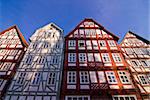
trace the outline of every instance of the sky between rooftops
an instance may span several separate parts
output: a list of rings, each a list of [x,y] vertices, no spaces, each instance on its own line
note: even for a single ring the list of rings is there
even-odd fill
[[[126,32],[130,30],[131,31],[149,40],[150,40],[150,11],[149,13],[150,7],[150,0],[0,0],[0,31],[4,30],[9,27],[13,25],[17,25],[25,37],[28,42],[29,37],[35,32],[35,30],[51,22],[55,23],[64,30],[65,35],[75,28],[75,26],[85,18],[92,18],[95,20],[111,32],[120,37],[120,41],[121,41]]]

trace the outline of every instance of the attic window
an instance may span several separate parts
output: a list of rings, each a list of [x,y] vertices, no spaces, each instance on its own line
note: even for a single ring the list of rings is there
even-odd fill
[[[55,34],[55,32],[52,37],[54,38]]]

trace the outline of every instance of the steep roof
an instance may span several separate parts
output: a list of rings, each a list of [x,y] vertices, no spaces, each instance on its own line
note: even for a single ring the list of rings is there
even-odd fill
[[[114,37],[114,39],[118,41],[119,39],[120,38],[106,29],[101,25],[91,18],[86,18],[78,24],[75,28],[75,29],[72,30],[69,34],[65,36],[65,38],[72,34],[76,29],[78,29],[81,24],[86,21],[91,21],[98,25],[100,29],[104,30],[105,32]]]
[[[135,36],[137,37],[135,38],[137,38],[146,43],[146,44],[150,44],[150,41],[134,33],[130,31],[128,31],[125,35],[123,39],[120,44],[122,44],[122,43],[126,37],[127,34],[129,33]]]
[[[44,29],[48,27],[49,26],[51,26],[55,28],[61,32],[63,36],[63,29],[62,29],[57,25],[55,23],[51,22],[51,23],[45,25],[35,30],[35,31],[31,36],[29,39],[30,43],[31,42],[31,38],[35,35],[35,32],[41,29]]]
[[[28,43],[25,39],[23,35],[19,29],[16,25],[14,25],[12,26],[1,32],[0,31],[0,35],[6,33],[4,32],[8,31],[12,29],[16,29],[18,36],[21,41],[22,45],[26,47],[28,46]]]
[[[130,31],[127,31],[130,33],[134,35],[139,39],[148,44],[150,43],[150,41],[134,33]]]

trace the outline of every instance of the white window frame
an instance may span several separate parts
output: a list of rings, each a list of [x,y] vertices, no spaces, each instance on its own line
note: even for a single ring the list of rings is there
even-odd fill
[[[90,29],[91,34],[92,36],[96,36],[96,30],[94,29]]]
[[[113,95],[112,98],[113,96],[113,100],[127,100],[126,98],[128,98],[128,100],[132,100],[134,100],[130,98],[135,98],[133,99],[137,100],[136,95]],[[115,98],[116,98],[117,99],[115,99]],[[123,99],[120,99],[121,98]]]
[[[98,71],[98,76],[100,84],[101,83],[106,83],[106,79],[105,76],[104,71]]]
[[[42,73],[40,72],[34,72],[32,76],[31,85],[39,85],[40,81],[41,81]]]
[[[132,66],[136,67],[140,67],[139,62],[138,60],[131,60],[131,62]]]
[[[130,84],[129,73],[128,73],[125,71],[118,71],[118,74],[120,79],[123,84]]]
[[[125,48],[126,53],[129,54],[133,54],[133,52],[132,48]]]
[[[104,40],[99,40],[98,42],[100,47],[106,47],[106,41]]]
[[[59,59],[60,57],[56,55],[52,55],[54,56],[51,56],[51,64],[58,64],[59,63]]]
[[[121,57],[119,53],[112,53],[113,60],[116,62],[122,62],[122,61]]]
[[[105,74],[106,72],[106,76],[109,84],[117,84],[118,83],[117,79],[115,75],[115,72],[113,71],[106,71]]]
[[[49,48],[49,46],[48,42],[43,42],[42,44],[42,48]]]
[[[71,47],[75,47],[76,45],[76,40],[68,40],[68,46]]]
[[[138,76],[139,80],[142,85],[148,85],[150,82],[148,81],[148,77],[145,76],[147,75],[141,74],[139,75]]]
[[[91,34],[90,29],[85,29],[85,33],[86,37],[90,37]]]
[[[101,62],[101,60],[100,53],[94,53],[95,62]]]
[[[92,40],[92,44],[94,49],[98,49],[98,47],[97,40]]]
[[[79,33],[81,37],[84,37],[84,29],[79,29]]]
[[[68,53],[68,62],[76,62],[76,53]]]
[[[77,78],[76,75],[76,71],[68,71],[67,74],[67,84],[76,84],[77,80],[76,82]]]
[[[86,45],[87,49],[92,49],[92,47],[91,40],[86,40]]]
[[[111,47],[115,47],[116,45],[115,41],[113,40],[109,40],[107,41],[109,46]]]
[[[48,81],[47,80],[47,85],[55,85],[56,84],[57,74],[56,72],[49,72],[47,79]]]
[[[31,55],[27,55],[25,62],[25,64],[31,64],[33,59],[33,56]]]
[[[0,65],[3,65],[1,66],[0,66],[0,70],[4,71],[8,71],[10,68],[12,64],[13,63],[7,62],[2,63]]]
[[[25,72],[18,72],[17,77],[18,77],[15,84],[18,85],[23,85],[26,79],[27,73]]]
[[[80,84],[89,84],[89,75],[88,71],[80,71]]]
[[[110,53],[101,53],[103,61],[104,62],[111,62],[111,60],[109,54]]]
[[[46,61],[46,57],[44,56],[39,56],[38,58],[38,62],[37,60],[38,64],[44,64]]]
[[[148,61],[146,60],[142,60],[140,61],[142,65],[142,66],[147,67],[149,67]]]
[[[78,47],[85,47],[85,40],[78,40]],[[81,46],[81,42],[83,45],[84,46]]]
[[[88,56],[88,60],[89,62],[93,62],[94,60],[93,53],[88,53],[87,56]]]
[[[70,96],[65,96],[65,100],[75,100],[73,99],[78,100],[90,100],[90,96],[86,95],[77,96],[73,95],[68,95]]]
[[[97,83],[98,81],[97,80],[96,71],[89,71],[91,83]]]
[[[79,53],[79,62],[86,62],[87,60],[86,53]]]

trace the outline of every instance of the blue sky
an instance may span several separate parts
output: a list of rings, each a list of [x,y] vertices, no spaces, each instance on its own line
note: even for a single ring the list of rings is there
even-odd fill
[[[28,40],[30,36],[34,33],[35,30],[51,22],[55,23],[63,29],[65,35],[69,33],[79,22],[85,18],[92,18],[102,25],[108,30],[116,35],[120,37],[120,41],[128,30],[129,30],[136,33],[141,36],[142,36],[147,39],[150,40],[150,11],[149,13],[150,5],[150,0],[0,0],[0,31],[1,31],[15,24],[18,26],[25,37]]]

